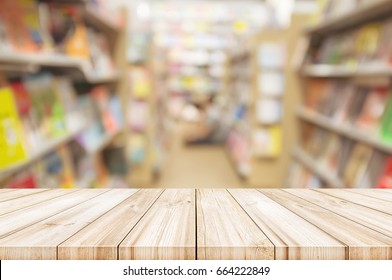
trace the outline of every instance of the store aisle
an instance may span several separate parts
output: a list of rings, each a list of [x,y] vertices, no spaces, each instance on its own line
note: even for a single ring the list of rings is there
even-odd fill
[[[173,132],[171,148],[167,156],[167,165],[163,168],[161,176],[154,185],[154,187],[165,188],[220,188],[243,187],[243,183],[234,170],[225,151],[223,146],[187,146],[183,145],[182,132],[185,126],[181,125],[176,125]]]

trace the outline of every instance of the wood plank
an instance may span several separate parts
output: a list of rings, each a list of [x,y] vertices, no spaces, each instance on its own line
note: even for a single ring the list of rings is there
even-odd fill
[[[118,247],[121,242],[135,226],[155,201],[162,194],[163,190],[157,189],[147,189],[139,191],[107,213],[83,229],[63,243],[58,248],[58,259],[67,260],[90,260],[97,259],[114,260],[118,258]]]
[[[105,213],[110,210],[136,192],[136,190],[126,189],[119,189],[115,190],[111,190],[84,202],[76,206],[26,228],[0,239],[0,259],[23,260],[27,259],[42,260],[53,260],[57,259],[57,246]]]
[[[274,260],[274,246],[271,242],[227,191],[228,190],[208,189],[201,189],[197,191],[197,257],[201,260],[218,260],[222,259],[233,260],[239,259],[244,260],[259,259]]]
[[[386,196],[382,193],[376,194],[378,193],[363,191],[358,191],[353,192],[344,190],[326,189],[319,189],[318,192],[332,196],[364,206],[376,210],[392,215],[392,202],[381,199]]]
[[[346,200],[327,195],[322,193],[309,190],[305,190],[291,189],[293,190],[285,190],[294,195],[317,205],[346,218],[389,236],[392,237],[392,215],[387,214],[370,208],[346,201]],[[380,202],[382,205],[384,202]],[[388,205],[388,202],[384,203]],[[391,208],[392,210],[392,203]]]
[[[17,189],[6,192],[0,193],[0,202],[1,202],[26,196],[37,193],[45,191],[47,189]]]
[[[349,259],[354,260],[365,260],[392,259],[392,239],[376,231],[327,210],[282,190],[269,190],[265,189],[259,191],[290,210],[326,232],[341,242],[349,246]]]
[[[345,191],[356,194],[366,195],[367,196],[384,200],[391,202],[392,202],[392,191],[388,190],[374,189],[345,189]]]
[[[275,259],[280,260],[342,260],[346,259],[346,246],[312,224],[300,217],[281,205],[262,194],[256,190],[234,189],[228,190],[261,230],[265,233],[268,238],[275,245]]]
[[[31,194],[31,195],[24,196],[10,200],[0,202],[0,216],[18,210],[43,202],[48,201],[52,199],[69,193],[69,190],[65,189],[56,189],[52,190],[49,190],[41,192]]]
[[[100,196],[109,190],[95,189],[90,189],[88,190],[69,190],[69,194],[22,209],[11,213],[0,216],[0,238],[2,238],[28,226],[32,225],[49,217],[55,215],[79,204],[96,196]]]
[[[119,246],[119,259],[132,259],[175,260],[179,259],[184,260],[194,260],[196,257],[196,251],[195,246],[196,242],[195,221],[195,189],[166,189],[163,193],[139,222]]]

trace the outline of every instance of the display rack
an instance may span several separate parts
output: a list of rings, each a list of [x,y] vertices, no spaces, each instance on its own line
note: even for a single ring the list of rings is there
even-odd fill
[[[119,21],[112,20],[108,15],[103,14],[88,1],[74,1],[74,2],[64,4],[75,5],[81,9],[84,22],[87,26],[99,31],[108,38],[111,58],[115,66],[115,70],[107,74],[95,74],[89,60],[82,58],[74,57],[64,54],[39,52],[34,54],[4,51],[0,55],[0,72],[3,72],[5,76],[9,76],[13,78],[22,76],[27,73],[36,73],[43,71],[69,77],[76,83],[83,84],[85,89],[97,85],[106,85],[115,91],[117,96],[121,98],[124,94],[124,86],[127,82],[127,77],[122,74],[123,62],[125,59],[125,49],[123,45],[125,41],[124,23],[120,21],[125,20],[125,12],[119,13],[117,18]],[[18,177],[18,173],[22,172],[36,162],[41,160],[48,154],[60,147],[76,141],[86,128],[86,124],[82,120],[64,136],[55,138],[47,143],[40,149],[30,153],[28,159],[0,170],[0,187],[3,187],[3,183]],[[105,187],[107,183],[113,182],[111,173],[106,166],[104,162],[103,155],[107,148],[113,145],[117,147],[123,145],[124,139],[123,129],[120,129],[115,132],[104,135],[97,145],[84,147],[86,153],[93,158],[95,171],[98,177],[93,182],[83,183],[84,178],[76,178],[75,186],[83,188],[88,187]],[[65,3],[61,1],[55,1],[59,3]]]
[[[383,188],[387,187],[389,157],[392,153],[392,143],[382,135],[384,127],[385,118],[388,118],[388,102],[376,123],[371,123],[375,129],[366,129],[359,127],[357,118],[363,116],[367,100],[375,93],[370,90],[362,92],[356,88],[350,100],[351,107],[342,107],[348,119],[338,120],[335,113],[327,113],[311,108],[309,99],[310,93],[318,91],[311,88],[311,83],[324,82],[352,85],[365,89],[380,88],[386,89],[390,100],[390,79],[392,75],[391,64],[385,59],[387,50],[379,49],[382,44],[386,44],[386,30],[382,24],[386,25],[392,10],[392,1],[388,0],[379,1],[360,1],[356,8],[343,14],[327,17],[322,23],[306,30],[309,40],[309,45],[300,71],[304,101],[296,110],[298,120],[301,125],[302,139],[294,150],[293,156],[296,162],[311,173],[304,176],[318,178],[322,183],[313,184],[309,183],[306,187],[368,188],[377,187]],[[330,171],[319,162],[326,160],[322,157],[330,157],[328,148],[318,155],[312,154],[303,147],[309,131],[313,130],[324,131],[339,140],[342,148],[339,152],[337,163],[333,164],[335,170]],[[348,40],[352,40],[352,46],[358,53],[349,52],[349,46],[342,55],[342,44]],[[378,37],[369,37],[360,45],[359,40],[366,34],[379,34]],[[335,61],[321,52],[331,52],[331,48],[337,56]],[[340,89],[331,87],[327,94],[336,96]],[[362,158],[358,158],[358,166],[353,165],[354,156],[359,156],[362,147]],[[367,160],[365,149],[371,150],[371,156]],[[331,145],[327,142],[323,144],[317,143],[316,149],[321,149],[320,145]],[[365,44],[373,44],[373,48],[367,48],[364,53]],[[314,59],[319,50],[321,55]],[[294,188],[296,183],[288,182]],[[326,56],[329,62],[324,61]],[[375,29],[370,31],[372,25]],[[319,96],[323,94],[320,89]],[[344,56],[350,56],[349,60]],[[343,102],[343,94],[340,98]],[[364,100],[361,104],[360,98]]]

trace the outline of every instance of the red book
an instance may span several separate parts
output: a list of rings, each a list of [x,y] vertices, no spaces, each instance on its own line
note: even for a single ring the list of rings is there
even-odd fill
[[[18,111],[22,117],[28,116],[32,106],[32,102],[31,101],[30,96],[23,83],[21,82],[15,82],[11,84],[17,105],[18,109]]]
[[[386,161],[384,170],[378,183],[376,187],[378,188],[385,189],[392,189],[392,157],[389,157]]]

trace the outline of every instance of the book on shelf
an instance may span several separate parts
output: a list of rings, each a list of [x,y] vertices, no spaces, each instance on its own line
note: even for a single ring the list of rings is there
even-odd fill
[[[108,88],[104,86],[96,86],[90,92],[93,99],[97,106],[102,123],[106,132],[109,133],[113,133],[119,130],[120,128],[112,111],[110,107],[111,93],[110,93]]]
[[[387,167],[388,161],[389,156],[385,154],[375,150],[373,153],[369,163],[364,174],[364,175],[358,183],[357,188],[370,188],[377,187],[377,186],[384,175],[384,174],[388,174],[384,171]]]
[[[87,123],[86,128],[77,138],[80,144],[87,150],[94,150],[98,146],[99,146],[106,133],[102,120],[98,106],[91,96],[87,95],[79,99],[80,109],[82,113],[83,111],[83,116]]]
[[[125,147],[118,145],[111,145],[106,149],[104,150],[102,155],[104,164],[108,172],[112,176],[125,176],[127,175],[129,170],[128,168],[128,164]]]
[[[321,155],[319,160],[321,165],[325,167],[328,171],[334,174],[338,174],[338,168],[340,160],[342,145],[342,138],[337,135],[332,135],[326,144],[326,148],[325,149]]]
[[[252,135],[253,143],[252,148],[254,156],[259,157],[276,157],[280,155],[282,150],[282,129],[279,125],[266,128],[260,128],[253,132],[253,137]]]
[[[289,171],[288,184],[290,187],[295,188],[302,188],[317,189],[323,187],[324,185],[322,181],[318,176],[302,165],[300,163],[294,162],[291,166]]]
[[[75,187],[75,182],[74,171],[68,147],[63,145],[51,152],[40,160],[36,165],[37,176],[38,184],[41,188],[71,188]]]
[[[128,124],[131,129],[135,131],[141,131],[141,132],[146,130],[149,118],[149,105],[147,102],[141,101],[131,101],[129,105]]]
[[[87,153],[83,146],[82,147],[78,141],[71,141],[69,145],[69,149],[72,161],[72,165],[74,168],[74,174],[77,179],[77,183],[75,183],[76,187],[89,187],[94,186],[96,182],[97,174],[95,169],[94,156]]]
[[[88,41],[88,35],[87,28],[84,23],[81,9],[77,5],[62,3],[48,3],[47,10],[48,14],[44,16],[48,25],[44,27],[50,35],[51,40],[56,49],[61,52],[71,56],[75,56],[85,58],[89,58],[90,56]]]
[[[89,27],[87,31],[88,43],[88,51],[90,55],[92,70],[93,75],[100,77],[113,74],[115,69],[113,61],[110,54],[109,43],[106,37],[101,33]]]
[[[336,109],[333,113],[332,116],[332,120],[336,123],[346,122],[349,118],[349,110],[354,98],[356,98],[356,90],[354,86],[350,84],[345,84],[340,93],[339,91],[340,96],[337,100],[338,105]]]
[[[365,102],[368,96],[368,90],[365,88],[358,88],[356,91],[355,96],[351,101],[351,103],[349,107],[347,122],[350,124],[355,124],[359,117],[364,107]]]
[[[26,77],[24,81],[26,88],[30,95],[31,101],[34,108],[36,123],[38,124],[38,128],[43,138],[51,138],[65,135],[67,132],[64,109],[58,93],[54,77],[48,73],[39,73],[39,74]]]
[[[389,47],[391,46],[391,36],[392,24],[390,19],[380,21],[378,20],[369,23],[365,23],[349,30],[332,35],[323,40],[319,48],[314,51],[312,59],[312,62],[316,64],[322,64],[343,65],[355,70],[357,66],[366,65],[386,66],[391,65],[391,55],[392,53]],[[347,1],[339,1],[343,3]]]
[[[382,117],[384,113],[386,105],[388,101],[389,93],[387,89],[376,88],[368,92],[358,118],[356,120],[356,125],[361,129],[371,130],[375,130],[381,122]]]
[[[262,44],[259,48],[258,57],[258,62],[259,68],[264,69],[282,69],[285,67],[286,61],[286,49],[284,44],[279,42],[267,42]]]
[[[10,84],[12,89],[17,106],[19,116],[21,121],[23,133],[25,137],[25,143],[27,150],[30,150],[38,145],[40,138],[38,134],[38,128],[37,123],[34,119],[35,112],[32,103],[30,95],[27,91],[25,86],[22,81],[15,81]]]
[[[365,175],[365,173],[369,165],[370,160],[372,156],[373,152],[372,148],[369,147],[358,142],[353,148],[353,149],[344,171],[343,180],[345,185],[350,188],[357,187]]]
[[[307,89],[305,99],[305,104],[306,108],[308,108],[312,110],[317,111],[322,107],[322,105],[328,97],[329,88],[331,83],[327,80],[323,79],[312,79],[307,86]]]
[[[382,173],[376,185],[375,186],[376,188],[385,189],[392,189],[392,157],[388,157],[385,161],[385,164],[382,170]]]
[[[6,180],[4,184],[5,188],[18,189],[32,189],[37,188],[39,187],[37,181],[37,180],[32,168],[27,168],[27,169],[18,174],[12,177],[14,178],[7,180]]]
[[[388,143],[392,143],[392,98],[390,97],[387,103],[386,108],[384,114],[382,118],[381,125],[381,138],[384,142]]]
[[[148,98],[151,93],[152,88],[151,87],[151,78],[149,72],[148,74],[148,70],[143,67],[133,67],[133,68],[130,72],[130,79],[132,87],[132,93],[134,98],[139,99],[144,99]]]
[[[259,78],[258,82],[259,86],[259,95],[264,96],[279,97],[283,95],[285,90],[285,80],[284,76],[282,72],[274,71],[263,71],[263,72],[259,74]]]
[[[4,87],[0,89],[0,150],[2,155],[0,157],[0,170],[26,160],[28,156],[25,146],[24,140],[24,136],[22,130],[22,126],[20,118],[18,112],[17,104],[12,91],[11,87]]]
[[[147,139],[145,135],[137,133],[130,136],[129,141],[129,150],[128,155],[129,153],[129,159],[132,164],[140,164],[144,163],[146,159]]]
[[[257,102],[256,113],[256,118],[258,122],[259,123],[265,125],[270,125],[279,123],[282,119],[282,102],[279,100],[266,98],[262,98]]]
[[[0,29],[2,29],[2,36],[3,46],[6,45],[6,49],[11,51],[29,53],[35,53],[41,50],[43,45],[43,42],[40,31],[40,26],[38,16],[38,7],[35,0],[2,0],[0,3]]]

